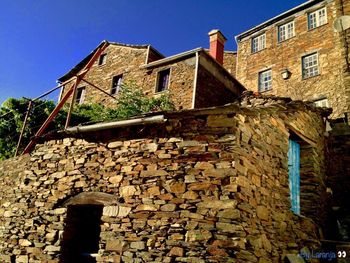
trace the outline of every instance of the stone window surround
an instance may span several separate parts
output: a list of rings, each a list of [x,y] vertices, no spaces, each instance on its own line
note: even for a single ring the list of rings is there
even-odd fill
[[[280,23],[276,25],[277,29],[277,42],[280,43],[288,40],[295,37],[296,36],[295,31],[295,22],[294,17],[291,19],[287,19],[289,20],[282,22],[284,23]],[[280,28],[284,26],[286,26],[291,23],[293,23],[293,35],[289,37],[285,38],[282,41],[280,38]],[[287,37],[287,34],[286,35]]]
[[[328,16],[327,7],[324,5],[320,6],[318,6],[313,8],[313,9],[307,11],[306,16],[307,14],[306,20],[307,18],[307,30],[310,31],[318,28],[327,24],[328,24]],[[316,24],[315,26],[311,28],[310,26],[310,22],[309,18],[310,14],[312,14],[315,13],[316,15]],[[319,24],[319,11],[323,10],[324,8],[325,12],[325,22],[323,24]]]
[[[304,53],[301,56],[301,80],[305,80],[311,78],[316,77],[320,75],[321,75],[320,63],[319,54],[319,49],[311,51],[310,52]],[[317,65],[318,73],[316,75],[310,76],[304,76],[304,72],[303,74],[304,69],[303,60],[305,57],[313,55],[313,54],[317,54]]]
[[[170,85],[171,78],[171,74],[172,70],[171,67],[168,67],[160,69],[157,71],[156,81],[155,79],[155,84],[154,93],[157,94],[168,92]],[[167,71],[165,70],[169,70],[169,75],[168,79],[167,88],[161,91],[158,91],[158,85],[160,73],[163,71]]]
[[[251,47],[251,54],[254,54],[259,52],[265,49],[266,49],[266,32],[265,31],[261,32],[258,32],[260,33],[252,36],[250,41]],[[256,38],[257,40],[257,50],[254,50],[254,48],[253,43]],[[261,37],[264,36],[264,40],[263,45],[259,42],[261,42]],[[260,47],[261,46],[263,47]]]
[[[267,92],[272,90],[272,67],[267,67],[267,68],[258,72],[258,92],[262,93]],[[262,73],[268,72],[269,70],[270,72],[270,74],[271,78],[269,87],[271,88],[265,90],[261,90],[260,86],[261,84],[260,77]]]
[[[84,86],[80,87],[78,87],[76,91],[75,99],[74,100],[76,104],[82,104],[84,101],[86,93],[86,87]]]
[[[112,77],[112,83],[111,87],[110,92],[111,95],[115,95],[119,93],[123,80],[123,74],[117,74]],[[118,83],[116,88],[114,92],[113,89],[114,79],[118,79]]]
[[[98,66],[102,66],[106,64],[107,57],[107,53],[103,53],[99,56],[98,61]]]

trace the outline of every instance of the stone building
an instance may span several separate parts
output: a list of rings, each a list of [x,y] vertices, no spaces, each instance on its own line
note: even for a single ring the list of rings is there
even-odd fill
[[[268,94],[290,97],[294,99],[299,99],[313,101],[319,106],[333,107],[332,118],[344,117],[344,113],[350,113],[350,77],[349,54],[350,32],[343,20],[343,29],[340,24],[340,16],[350,15],[350,2],[341,0],[313,0],[308,1],[279,15],[236,36],[238,48],[237,59],[236,77],[247,89]]]
[[[46,136],[30,155],[26,155],[0,163],[0,262],[131,262],[281,262],[286,258],[294,259],[299,252],[307,253],[320,249],[319,227],[323,217],[325,161],[324,154],[324,118],[328,113],[312,105],[281,98],[266,98],[247,95],[239,102],[219,107],[159,113],[155,113],[131,120],[72,127],[63,132]],[[294,164],[294,159],[288,158],[292,140],[300,146],[300,190],[295,192],[290,184],[289,166]],[[294,200],[299,200],[296,209],[292,211]]]
[[[238,98],[244,89],[242,85],[235,79],[229,71],[234,72],[235,65],[228,64],[229,60],[225,64],[228,70],[223,67],[223,56],[230,58],[235,56],[233,52],[224,52],[223,45],[224,38],[220,31],[214,30],[210,32],[211,43],[210,56],[204,48],[198,48],[168,57],[165,57],[149,45],[140,46],[111,43],[101,55],[84,78],[112,95],[117,96],[122,83],[132,86],[137,86],[148,96],[158,96],[162,94],[169,94],[177,109],[187,109],[223,105],[231,102]],[[93,102],[111,106],[115,103],[114,99],[89,86],[86,82],[81,82],[77,90],[76,99],[77,103]],[[59,82],[63,82],[73,77],[82,70],[99,47],[95,50],[65,75],[59,78]],[[65,94],[65,87],[62,88],[61,97]]]

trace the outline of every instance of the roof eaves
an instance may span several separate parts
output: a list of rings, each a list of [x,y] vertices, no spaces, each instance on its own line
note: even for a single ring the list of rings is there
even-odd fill
[[[327,0],[310,0],[306,2],[286,11],[252,28],[236,36],[235,35],[236,42],[247,36],[259,31],[264,28],[280,20],[296,13],[312,6],[317,4],[321,2],[325,2]]]
[[[141,68],[147,68],[154,67],[181,59],[188,58],[186,57],[194,56],[196,53],[197,52],[204,50],[203,48],[196,48],[194,49],[177,54],[176,54],[172,56],[163,58],[147,64],[141,66]]]

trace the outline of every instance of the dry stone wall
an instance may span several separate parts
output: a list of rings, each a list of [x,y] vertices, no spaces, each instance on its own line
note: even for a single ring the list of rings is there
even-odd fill
[[[284,102],[284,107],[272,100],[266,104],[249,109],[234,105],[218,108],[165,114],[167,122],[159,125],[137,126],[115,129],[105,133],[55,139],[39,144],[31,154],[0,163],[0,220],[1,224],[0,262],[58,262],[65,254],[74,238],[74,222],[80,222],[77,228],[96,216],[94,228],[98,233],[93,255],[97,262],[279,262],[289,253],[297,253],[301,248],[316,249],[319,245],[318,227],[312,219],[293,214],[290,210],[287,159],[289,128],[290,124],[301,133],[316,141],[323,141],[323,123],[319,113],[312,108]],[[314,157],[322,163],[322,143],[314,146]],[[85,206],[91,210],[91,217],[83,213],[78,212]]]

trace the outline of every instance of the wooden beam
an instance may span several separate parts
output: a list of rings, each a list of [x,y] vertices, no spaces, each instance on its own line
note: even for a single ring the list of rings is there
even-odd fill
[[[14,157],[16,157],[18,153],[19,149],[23,136],[24,132],[27,122],[30,111],[32,107],[33,101],[31,100],[29,100],[27,111],[25,116],[21,131],[17,145]]]
[[[117,100],[117,98],[103,90],[97,86],[90,82],[84,79],[82,79],[82,81],[88,84],[97,89],[103,93],[107,95],[116,100]]]
[[[72,94],[74,92],[74,88],[78,86],[80,82],[80,81],[86,74],[90,69],[94,63],[104,50],[108,47],[109,43],[107,41],[102,44],[102,45],[95,53],[78,75],[78,77],[75,82],[55,108],[37,132],[32,140],[28,144],[23,152],[23,154],[29,153],[32,148],[36,143],[38,137],[42,135],[49,124],[57,115],[59,111],[63,106]],[[74,98],[73,98],[71,103],[74,104]]]
[[[105,49],[109,44],[108,42],[105,42],[96,52],[85,66],[77,75],[77,79],[73,87],[73,94],[69,110],[67,116],[65,127],[66,130],[69,126],[71,115],[74,106],[75,100],[76,91],[79,84],[84,77],[88,72],[94,63],[100,56]]]

